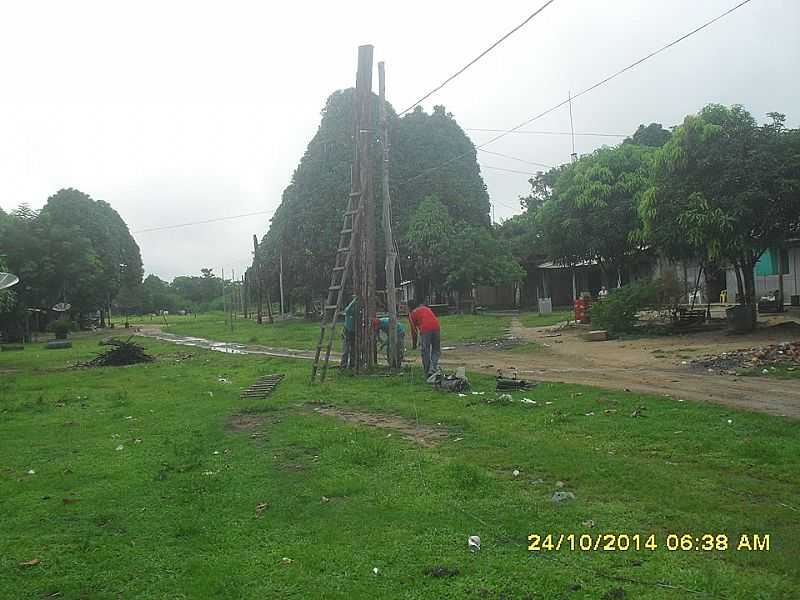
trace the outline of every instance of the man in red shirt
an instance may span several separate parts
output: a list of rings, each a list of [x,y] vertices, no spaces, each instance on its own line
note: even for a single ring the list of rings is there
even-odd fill
[[[427,378],[438,371],[440,352],[440,325],[438,319],[430,308],[424,304],[420,304],[412,300],[409,304],[409,319],[412,338],[412,348],[417,349],[418,331],[421,339],[421,352],[424,370]]]

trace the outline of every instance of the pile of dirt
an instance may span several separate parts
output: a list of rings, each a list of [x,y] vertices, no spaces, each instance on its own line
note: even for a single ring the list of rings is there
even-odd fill
[[[111,346],[111,349],[97,356],[93,359],[84,363],[79,363],[75,366],[82,367],[92,367],[121,366],[151,362],[155,360],[155,358],[147,354],[143,347],[131,341],[132,337],[124,341],[114,338],[110,338],[100,343]]]
[[[739,369],[761,369],[781,365],[793,365],[800,366],[800,341],[795,341],[771,345],[706,355],[691,361],[692,368],[709,370],[722,374],[736,374]]]

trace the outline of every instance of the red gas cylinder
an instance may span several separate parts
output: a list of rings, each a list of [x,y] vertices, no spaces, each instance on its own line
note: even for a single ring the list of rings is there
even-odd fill
[[[575,321],[579,323],[583,322],[585,315],[585,301],[581,298],[576,299],[574,304],[575,316]]]

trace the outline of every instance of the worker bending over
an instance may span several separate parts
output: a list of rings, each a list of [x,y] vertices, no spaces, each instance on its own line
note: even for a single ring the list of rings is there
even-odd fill
[[[423,366],[426,376],[429,377],[439,370],[439,358],[441,353],[440,344],[440,325],[438,319],[430,308],[424,304],[420,304],[416,301],[410,301],[409,306],[409,319],[412,338],[412,348],[417,349],[418,333],[421,339],[421,351]]]
[[[377,348],[381,349],[386,348],[386,353],[387,361],[391,362],[390,357],[389,338],[390,318],[387,316],[379,318],[374,318],[372,324]],[[404,352],[404,339],[405,331],[401,322],[397,321],[396,325],[397,349],[398,364],[402,363]]]

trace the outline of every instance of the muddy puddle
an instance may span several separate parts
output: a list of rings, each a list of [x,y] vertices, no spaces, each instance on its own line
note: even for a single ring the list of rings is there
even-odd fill
[[[248,345],[232,342],[221,342],[193,336],[185,336],[157,331],[144,331],[137,333],[139,335],[184,346],[200,348],[227,354],[244,355],[248,354],[290,358],[313,359],[314,355],[313,351],[252,345]]]

